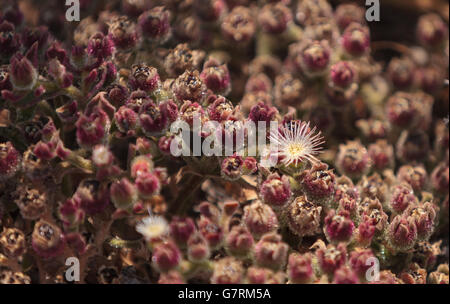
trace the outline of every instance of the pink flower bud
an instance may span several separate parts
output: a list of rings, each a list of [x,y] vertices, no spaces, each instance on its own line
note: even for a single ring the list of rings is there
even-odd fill
[[[80,146],[87,149],[91,148],[96,145],[102,143],[105,139],[110,126],[110,121],[107,114],[102,110],[98,110],[97,112],[91,113],[88,117],[82,114],[76,123],[77,131],[76,133],[77,137],[77,141]]]
[[[167,272],[173,269],[178,266],[181,260],[181,252],[174,243],[170,242],[164,242],[158,244],[154,249],[152,257],[152,262],[156,269],[160,272]]]
[[[233,156],[226,157],[222,162],[221,167],[221,174],[224,179],[231,180],[231,181],[236,180],[240,178],[242,174],[242,170],[243,160],[241,156],[237,155],[233,155]]]
[[[289,246],[282,241],[281,235],[274,233],[270,233],[263,236],[259,242],[255,245],[255,249],[254,251],[256,263],[260,266],[265,267],[272,269],[277,270],[283,267],[286,263],[288,250]]]
[[[249,284],[283,284],[285,280],[285,276],[282,272],[278,272],[276,273],[273,271],[269,269],[261,267],[253,266],[252,266],[247,269],[246,280]]]
[[[20,166],[21,162],[21,158],[20,154],[14,147],[11,142],[7,141],[9,142],[4,143],[0,143],[0,180],[5,180],[11,178],[16,173]]]
[[[85,212],[81,209],[80,204],[80,200],[72,199],[67,199],[59,208],[58,210],[61,218],[64,224],[65,228],[71,229],[76,227],[82,223],[85,217]]]
[[[429,13],[420,17],[417,24],[417,36],[420,43],[426,47],[431,48],[436,48],[441,46],[448,37],[448,28],[447,26],[438,14],[433,13]]]
[[[339,150],[336,159],[336,166],[339,172],[348,176],[355,179],[360,177],[365,174],[369,171],[371,167],[371,163],[370,156],[364,146],[360,142],[356,141],[349,141],[345,144],[339,145]]]
[[[447,164],[445,162],[441,162],[436,166],[432,172],[431,177],[431,184],[433,188],[434,189],[439,193],[444,194],[448,194],[449,192],[449,170],[448,161]]]
[[[359,249],[357,248],[350,253],[349,264],[350,266],[360,278],[361,279],[365,279],[367,271],[370,267],[372,267],[370,263],[368,263],[368,259],[370,258],[374,258],[375,257],[371,249]]]
[[[239,43],[248,43],[252,39],[254,35],[256,30],[256,26],[250,10],[249,8],[242,6],[237,6],[225,17],[221,25],[222,34],[224,38],[232,42]]]
[[[274,107],[267,105],[264,102],[260,101],[251,108],[248,116],[249,120],[250,120],[256,123],[263,121],[267,123],[268,124],[273,120],[278,113],[278,110]]]
[[[360,282],[358,277],[356,273],[348,266],[343,265],[335,271],[333,280],[333,284],[359,284]]]
[[[210,248],[208,243],[201,233],[192,233],[188,240],[187,245],[187,255],[189,260],[193,262],[201,262],[207,260],[210,256]]]
[[[395,156],[393,147],[385,140],[378,140],[374,143],[369,145],[368,150],[374,169],[382,172],[383,170],[393,168],[395,163]]]
[[[204,237],[207,241],[211,249],[216,249],[220,247],[221,246],[224,239],[224,234],[222,228],[216,223],[210,219],[204,216],[201,216],[200,220],[198,220],[197,225],[200,232]]]
[[[416,242],[417,238],[417,229],[414,218],[401,215],[397,215],[392,221],[388,227],[387,236],[390,245],[395,249],[399,251],[407,251],[413,247]]]
[[[347,3],[343,4],[337,5],[334,15],[336,22],[338,25],[340,30],[343,31],[349,25],[354,22],[361,24],[365,24],[365,10],[360,6],[356,4],[352,3]]]
[[[278,34],[282,33],[287,29],[288,25],[292,20],[292,15],[291,11],[287,6],[280,2],[275,3],[269,3],[262,7],[258,15],[258,21],[263,31],[272,34]]]
[[[330,63],[331,53],[331,49],[326,39],[321,41],[307,41],[301,42],[293,45],[289,49],[289,54],[293,59],[295,65],[299,69],[308,77],[315,77],[320,76],[327,72]]]
[[[311,283],[314,279],[314,272],[312,267],[311,256],[308,254],[301,255],[297,253],[293,253],[289,255],[287,269],[287,274],[290,281],[295,284],[302,284]]]
[[[203,65],[203,69],[200,75],[200,77],[208,89],[209,89],[215,93],[220,94],[227,95],[231,89],[231,81],[229,72],[226,64],[222,64],[217,60],[213,58],[209,58]]]
[[[160,182],[158,178],[155,174],[148,172],[146,172],[138,175],[135,181],[136,187],[140,198],[146,199],[150,198],[154,195],[158,193],[159,193],[160,187]]]
[[[144,64],[133,65],[131,76],[129,80],[130,85],[133,90],[142,90],[148,93],[155,91],[159,87],[160,83],[160,78],[157,69],[153,67],[148,66]]]
[[[395,214],[400,214],[406,209],[410,206],[417,205],[418,201],[412,189],[409,184],[404,183],[396,186],[391,190],[392,194],[391,193],[391,198],[389,203],[390,207]]]
[[[108,36],[112,41],[115,47],[120,50],[126,50],[133,49],[138,43],[140,38],[137,29],[136,24],[126,17],[122,16],[113,20],[113,21],[109,27]]]
[[[226,249],[228,253],[234,256],[241,257],[247,256],[253,248],[254,240],[252,235],[248,229],[244,226],[233,226],[233,227],[226,237],[225,242]]]
[[[233,113],[234,113],[235,109],[232,103],[228,100],[221,96],[218,96],[214,101],[213,103],[209,105],[208,110],[209,119],[213,121],[221,122],[228,119]]]
[[[190,217],[182,218],[175,216],[172,220],[170,224],[170,231],[171,235],[174,239],[179,245],[184,246],[186,245],[189,238],[194,232],[196,228],[195,229],[195,224],[193,220]]]
[[[292,194],[289,181],[287,176],[280,177],[277,173],[272,174],[262,183],[260,191],[262,197],[264,202],[276,208],[280,208],[286,205],[290,199]]]
[[[337,214],[333,208],[327,215],[324,221],[325,226],[324,227],[324,232],[326,236],[329,241],[334,243],[345,242],[349,242],[353,235],[354,228],[354,224],[351,220],[348,212],[344,210],[339,211]]]
[[[196,70],[187,70],[176,79],[173,85],[173,91],[177,99],[181,102],[185,100],[188,100],[192,102],[199,102],[203,100],[206,91],[206,87],[202,80],[201,80],[199,72]]]
[[[113,203],[117,209],[122,209],[126,210],[133,206],[137,202],[138,196],[136,186],[130,182],[127,178],[122,178],[121,180],[116,182],[111,185],[110,189],[110,193],[111,199]]]
[[[163,41],[167,39],[170,32],[170,12],[162,6],[158,6],[141,14],[138,18],[138,24],[142,32],[143,37],[152,40],[158,40]]]
[[[245,175],[249,175],[254,173],[257,172],[258,168],[257,160],[253,157],[246,157],[244,160],[244,162],[242,168],[242,173]]]
[[[352,84],[356,82],[357,78],[355,69],[352,63],[347,61],[340,61],[330,67],[330,80],[332,81],[332,85],[337,87],[344,88],[348,88]]]
[[[402,90],[407,90],[413,83],[414,78],[415,66],[412,60],[407,57],[403,58],[394,58],[391,60],[387,69],[388,76],[391,82],[397,89]]]
[[[316,253],[321,270],[325,273],[330,274],[334,274],[335,270],[339,268],[346,263],[347,259],[347,252],[346,247],[343,243],[336,245],[328,244],[325,248],[321,248],[317,249]]]
[[[433,203],[429,202],[423,202],[418,205],[412,205],[406,209],[405,213],[409,215],[414,221],[415,225],[417,228],[417,236],[419,241],[427,241],[434,231],[436,225],[437,213],[437,207]]]
[[[153,169],[153,162],[150,156],[145,155],[141,155],[136,157],[132,160],[130,167],[131,176],[132,178],[136,178],[140,175],[142,174],[151,172]]]
[[[94,34],[89,40],[88,44],[87,49],[88,54],[91,55],[96,58],[101,60],[105,59],[109,57],[113,54],[114,50],[114,44],[112,40],[107,36],[99,32],[99,33]]]
[[[109,203],[109,192],[105,184],[101,184],[99,181],[91,179],[86,179],[81,182],[78,187],[72,199],[78,200],[81,208],[86,212],[86,214],[92,215],[100,213],[105,210]]]
[[[15,54],[11,59],[10,63],[9,72],[10,80],[15,90],[22,91],[31,91],[36,84],[38,77],[38,73],[32,63],[25,57],[19,54]]]
[[[242,282],[244,274],[244,269],[241,262],[232,257],[226,257],[219,260],[214,263],[214,267],[213,274],[211,278],[211,284],[238,284]]]
[[[332,170],[328,170],[328,166],[324,163],[319,163],[313,165],[311,169],[301,172],[296,178],[301,184],[306,194],[311,201],[316,201],[321,204],[325,204],[332,200],[335,190],[335,176]]]
[[[275,213],[269,205],[264,204],[260,201],[256,201],[251,204],[245,207],[244,206],[244,211],[243,220],[245,224],[250,231],[256,238],[260,238],[264,234],[277,230],[278,226],[278,219]]]
[[[310,201],[309,202],[305,196],[299,196],[291,203],[287,207],[285,214],[286,221],[288,226],[292,233],[301,236],[308,236],[317,234],[320,230],[321,215],[322,207],[314,204]]]
[[[369,51],[370,47],[370,33],[368,27],[361,25],[357,23],[352,23],[345,29],[342,35],[341,40],[341,44],[345,52],[349,55],[353,57],[359,57],[365,54]]]
[[[409,165],[405,165],[400,167],[397,173],[397,178],[399,182],[405,182],[409,184],[417,194],[422,192],[427,182],[428,178],[426,170],[420,165],[413,166]]]

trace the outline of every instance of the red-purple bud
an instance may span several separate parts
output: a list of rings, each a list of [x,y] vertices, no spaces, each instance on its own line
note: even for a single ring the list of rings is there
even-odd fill
[[[209,117],[210,120],[213,121],[221,122],[228,119],[233,113],[234,113],[235,109],[232,103],[228,100],[222,96],[217,96],[212,104],[210,104],[207,110]]]
[[[155,91],[160,85],[160,78],[157,69],[153,67],[143,64],[133,65],[131,76],[129,80],[130,85],[133,90],[142,90],[148,93]]]
[[[352,238],[354,230],[354,224],[351,219],[348,211],[342,210],[337,213],[332,208],[325,218],[324,223],[325,224],[324,228],[324,232],[328,240],[333,243],[337,243],[344,242],[348,243]]]
[[[169,11],[162,6],[158,6],[151,9],[141,14],[138,18],[138,24],[142,32],[143,37],[148,39],[153,40],[165,41],[168,37],[170,33],[170,15]]]
[[[222,64],[217,60],[211,57],[204,63],[202,73],[201,71],[200,77],[205,84],[207,88],[217,94],[221,94],[226,96],[231,90],[231,81],[229,72],[226,64]]]
[[[285,280],[285,276],[283,272],[275,272],[269,269],[262,267],[252,266],[247,269],[246,280],[249,284],[283,284]]]
[[[289,49],[289,54],[293,59],[295,65],[299,69],[308,77],[315,77],[320,76],[327,72],[330,63],[331,57],[331,49],[326,39],[321,41],[307,41],[298,43],[293,45]]]
[[[402,251],[408,251],[413,247],[416,242],[417,238],[417,229],[414,218],[403,215],[397,215],[390,224],[388,228],[387,235],[387,239],[389,243],[395,250]]]
[[[370,258],[374,258],[375,257],[371,249],[359,249],[357,248],[350,253],[349,264],[350,266],[356,273],[360,278],[361,279],[365,279],[366,273],[369,268],[372,267],[370,263],[368,263],[368,259]]]
[[[367,26],[362,25],[357,23],[352,23],[345,29],[342,35],[341,40],[341,44],[345,52],[352,57],[359,57],[365,54],[369,51],[370,47],[370,32]]]
[[[251,252],[253,248],[254,240],[252,235],[248,229],[244,226],[236,225],[231,230],[226,237],[225,242],[225,247],[228,253],[231,255],[239,257],[243,257],[247,256]]]
[[[405,182],[409,184],[413,189],[416,194],[421,193],[424,189],[428,179],[427,173],[424,167],[420,165],[410,166],[412,165],[405,165],[400,167],[397,173],[397,178],[399,182]]]
[[[336,166],[338,170],[341,174],[346,175],[352,178],[358,178],[365,174],[367,174],[371,167],[371,163],[370,156],[364,146],[360,142],[356,141],[349,141],[345,144],[339,145],[339,150],[336,159]]]
[[[253,157],[246,157],[244,160],[244,162],[242,168],[242,173],[245,175],[249,175],[254,173],[257,172],[258,168],[257,160]]]
[[[343,265],[334,272],[333,283],[334,284],[359,284],[360,282],[358,277],[356,273],[349,266]]]
[[[343,4],[337,5],[334,15],[337,24],[342,32],[349,25],[354,22],[361,24],[365,24],[366,20],[365,19],[365,9],[360,6],[356,4],[352,3],[347,3]]]
[[[260,101],[251,108],[248,116],[249,120],[250,120],[256,123],[263,121],[267,123],[269,125],[270,121],[274,120],[276,115],[278,114],[278,110],[274,107],[268,105],[261,101]]]
[[[200,232],[205,238],[211,248],[211,249],[215,249],[219,248],[222,244],[224,238],[224,234],[222,229],[219,224],[204,216],[201,216],[200,220],[198,220],[197,225]]]
[[[368,150],[373,166],[373,168],[379,172],[381,172],[386,169],[390,169],[394,168],[395,162],[395,156],[393,147],[385,140],[377,140],[376,142],[369,145]]]
[[[121,209],[126,210],[131,208],[137,201],[138,197],[137,193],[136,186],[132,183],[126,178],[123,178],[119,181],[117,181],[111,185],[110,190],[110,196],[113,203],[117,209]]]
[[[417,236],[419,241],[427,241],[434,231],[436,223],[437,215],[437,207],[433,203],[429,202],[423,202],[418,205],[414,206],[414,205],[410,206],[405,212],[409,216],[414,219],[415,226],[417,227]]]
[[[233,156],[226,157],[222,162],[221,167],[221,175],[223,178],[231,181],[239,179],[241,177],[242,173],[243,160],[241,156],[237,155],[233,155]]]
[[[287,274],[289,279],[291,283],[296,284],[304,284],[311,283],[314,279],[314,272],[312,266],[311,256],[308,254],[301,255],[297,253],[293,253],[289,255],[287,269]]]
[[[224,38],[238,44],[241,43],[245,44],[249,42],[253,37],[255,33],[256,29],[256,25],[249,8],[242,6],[237,6],[225,17],[221,25],[222,34]]]
[[[245,207],[244,210],[243,220],[245,224],[252,234],[257,238],[261,237],[264,234],[277,230],[278,226],[278,219],[275,213],[269,205],[264,204],[260,201],[256,201],[251,204]]]
[[[319,163],[313,165],[311,169],[301,172],[296,178],[301,184],[304,190],[310,201],[314,201],[323,204],[325,204],[330,201],[333,197],[335,190],[335,176],[332,170],[328,170],[328,166],[324,163]]]
[[[265,267],[276,270],[280,269],[285,266],[289,247],[286,243],[282,242],[282,238],[281,235],[275,233],[271,233],[263,236],[260,241],[256,244],[254,249],[255,259],[256,263],[260,266]]]
[[[287,28],[289,24],[292,20],[292,14],[290,9],[286,5],[281,2],[275,3],[269,3],[262,7],[258,15],[258,21],[260,26],[263,31],[272,34],[279,34],[284,32]]]
[[[59,208],[58,210],[60,215],[60,217],[64,224],[64,227],[68,229],[74,228],[83,223],[83,221],[85,217],[85,212],[81,209],[79,200],[71,199],[67,199]]]
[[[439,163],[433,170],[431,174],[431,184],[434,190],[441,194],[448,194],[449,192],[449,171],[448,160],[447,163],[443,162]]]
[[[27,91],[32,90],[36,83],[38,78],[38,72],[30,61],[25,57],[20,54],[17,54],[12,57],[10,64],[9,71],[10,80],[12,84],[14,89],[20,91]]]
[[[393,187],[391,190],[391,197],[389,203],[391,210],[397,214],[400,214],[406,209],[410,206],[414,206],[418,203],[418,199],[414,194],[414,192],[410,185],[406,183],[402,183]]]
[[[244,269],[241,262],[232,257],[226,257],[219,260],[214,263],[214,269],[213,274],[211,278],[211,284],[238,284],[242,283],[243,278],[244,274]]]
[[[113,21],[109,27],[108,34],[109,37],[112,41],[115,47],[119,50],[126,51],[134,48],[138,44],[139,40],[139,34],[137,30],[136,24],[126,17],[122,16],[117,18]]]
[[[448,27],[439,15],[434,13],[430,13],[420,17],[417,24],[417,37],[420,43],[426,47],[431,48],[437,48],[443,45],[445,41],[448,37]]]
[[[88,54],[100,60],[101,60],[105,59],[113,55],[114,49],[114,44],[112,40],[107,36],[99,32],[100,33],[95,34],[90,38],[88,43],[87,50]]]
[[[175,244],[171,242],[165,242],[163,243],[159,243],[154,249],[152,257],[152,262],[156,269],[160,272],[166,272],[173,269],[178,266],[181,260],[181,252]]]
[[[12,55],[19,50],[20,45],[19,36],[15,32],[15,26],[11,23],[5,20],[2,23],[0,19],[0,53],[4,58],[8,58]]]
[[[194,232],[196,228],[195,229],[195,224],[193,220],[189,217],[183,218],[176,216],[172,219],[172,220],[170,224],[170,233],[178,245],[182,246],[186,246],[187,243],[190,237]]]
[[[340,61],[330,67],[330,80],[332,81],[332,85],[341,88],[347,88],[357,80],[356,72],[354,67],[352,63],[347,61]]]
[[[21,162],[21,156],[19,152],[15,149],[11,142],[7,141],[9,142],[4,143],[0,143],[0,180],[5,180],[10,178],[16,173],[20,166]]]
[[[262,183],[260,190],[261,196],[265,203],[269,204],[275,208],[280,208],[286,205],[291,198],[292,193],[289,181],[287,176],[280,177],[277,173],[273,173]]]
[[[108,205],[110,201],[109,192],[105,184],[101,184],[99,181],[91,179],[86,179],[81,182],[78,187],[73,197],[74,200],[78,200],[81,208],[89,215],[92,215],[100,213],[105,210]]]
[[[120,132],[122,132],[126,134],[134,134],[133,132],[135,131],[138,125],[138,114],[130,108],[125,106],[121,106],[114,115],[114,120],[116,125]]]
[[[146,199],[150,198],[154,195],[158,193],[159,193],[160,187],[160,182],[158,178],[155,174],[148,172],[138,175],[135,181],[136,186],[138,193],[141,198]]]
[[[207,260],[210,256],[210,248],[208,242],[202,234],[197,232],[198,233],[193,233],[189,238],[187,244],[187,256],[190,261],[195,262],[201,262]]]
[[[345,244],[341,244],[335,245],[330,244],[325,247],[317,249],[316,253],[321,270],[325,273],[330,274],[334,274],[335,270],[339,268],[346,263],[347,259],[347,252]]]
[[[77,131],[76,130],[77,141],[80,146],[84,148],[89,149],[98,144],[101,144],[106,138],[110,125],[110,120],[108,116],[104,111],[99,109],[98,111],[92,113],[88,116],[82,114],[76,123]]]
[[[413,83],[414,78],[415,66],[412,60],[407,57],[403,58],[394,58],[391,60],[387,69],[388,76],[394,87],[400,90],[405,90],[409,88]]]

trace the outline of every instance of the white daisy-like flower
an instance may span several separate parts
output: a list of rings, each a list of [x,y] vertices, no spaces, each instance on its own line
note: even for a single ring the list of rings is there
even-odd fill
[[[140,222],[136,226],[136,231],[143,235],[146,240],[150,240],[167,235],[169,232],[169,225],[167,221],[161,216],[150,215],[146,217]]]
[[[276,145],[276,150],[272,153],[281,159],[282,163],[286,166],[293,164],[296,166],[305,159],[313,163],[320,162],[315,156],[323,149],[319,146],[324,143],[323,138],[320,131],[316,133],[316,127],[310,129],[310,122],[295,121],[291,121],[280,128],[278,128],[275,132],[271,132],[270,137],[271,145]]]

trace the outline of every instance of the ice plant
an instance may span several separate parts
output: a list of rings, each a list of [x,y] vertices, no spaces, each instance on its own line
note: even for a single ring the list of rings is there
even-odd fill
[[[271,142],[277,147],[274,153],[285,166],[292,166],[296,167],[306,161],[313,163],[319,162],[315,155],[319,153],[321,149],[320,145],[324,143],[323,138],[320,131],[316,133],[316,127],[310,129],[310,122],[292,121],[283,126],[278,130],[271,132],[270,137]]]

